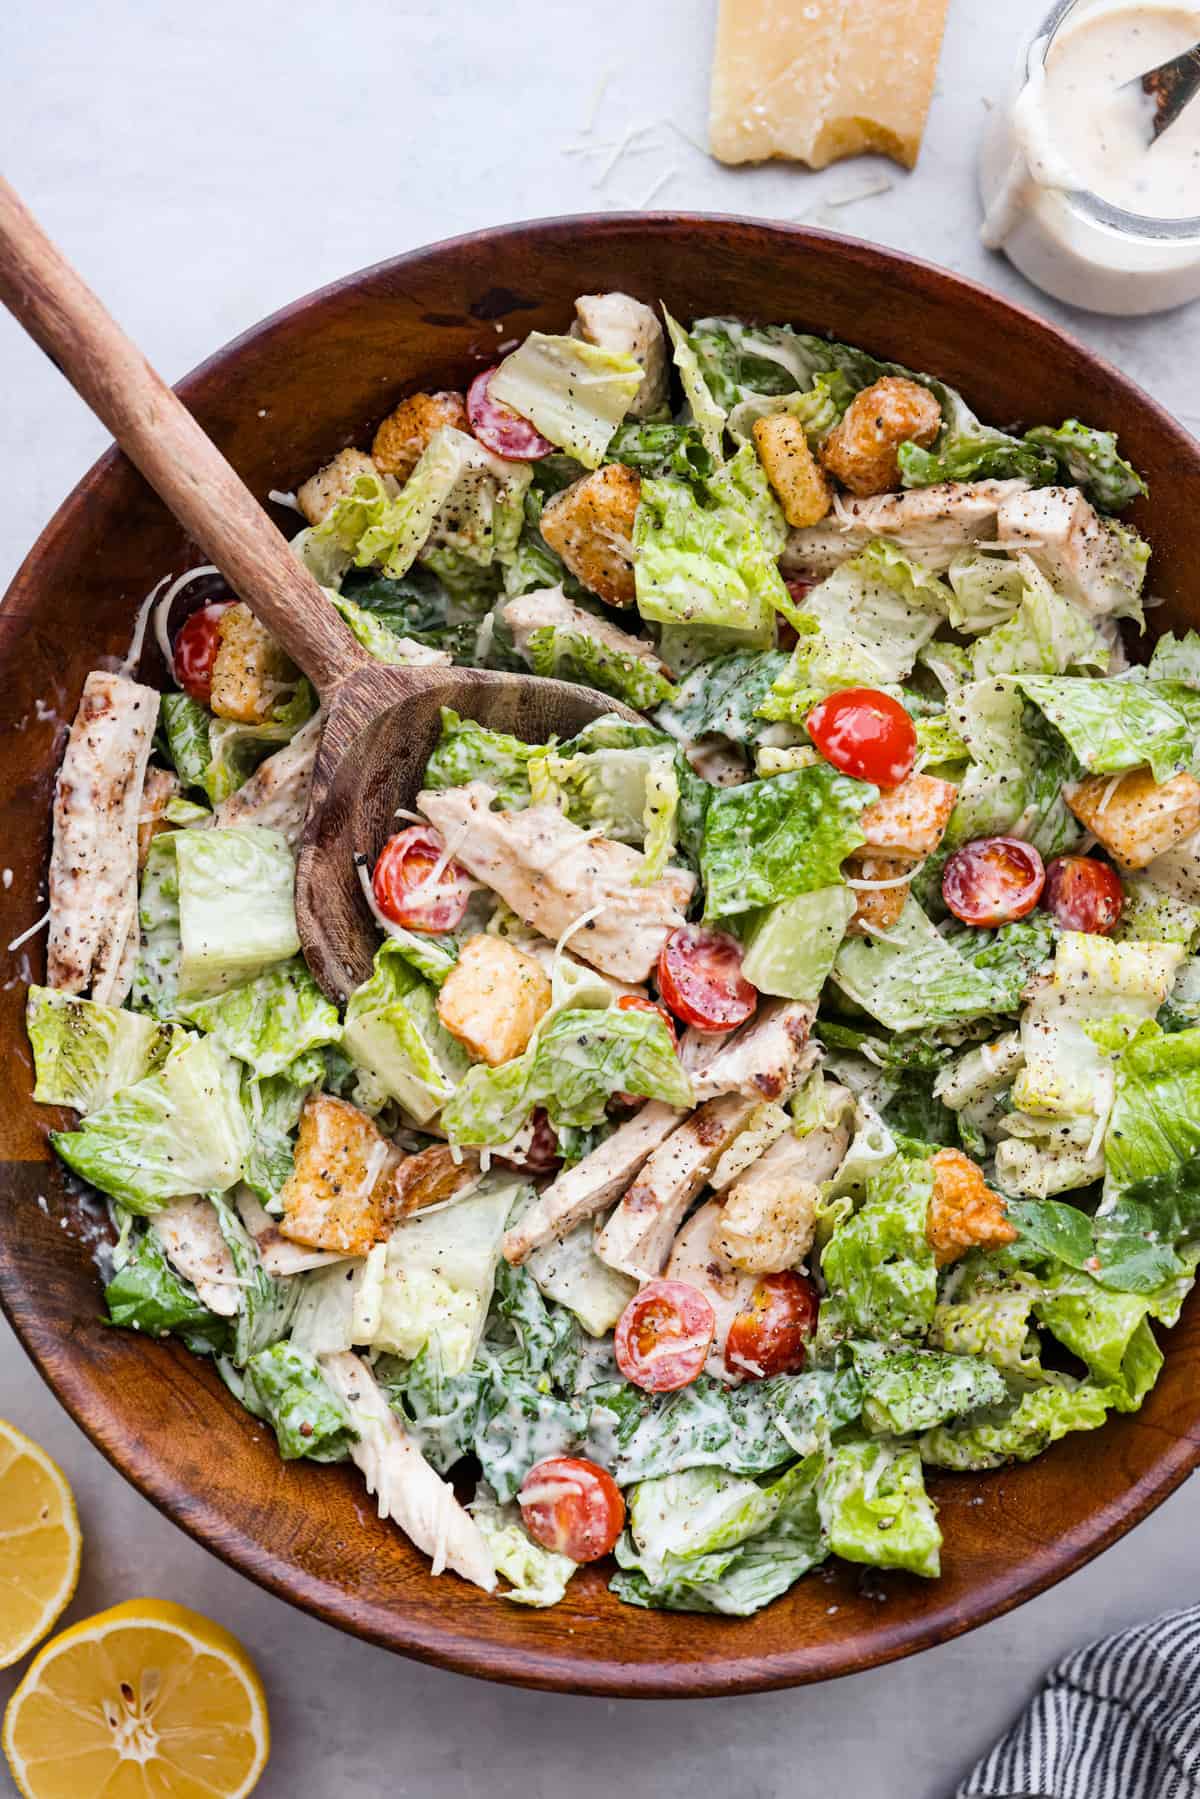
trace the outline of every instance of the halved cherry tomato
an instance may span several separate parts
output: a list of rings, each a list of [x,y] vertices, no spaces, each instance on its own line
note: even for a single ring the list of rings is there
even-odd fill
[[[743,952],[740,944],[730,934],[698,925],[684,925],[671,934],[660,954],[657,973],[660,992],[669,1009],[686,1024],[712,1034],[734,1030],[752,1016],[757,1002],[757,991],[742,973]]]
[[[793,602],[799,604],[812,589],[814,583],[798,577],[784,577],[784,583]]]
[[[615,1355],[620,1370],[631,1383],[648,1392],[672,1391],[690,1384],[702,1370],[717,1326],[712,1306],[701,1291],[687,1282],[659,1278],[645,1284],[627,1305],[616,1326],[614,1338]]]
[[[819,1299],[814,1283],[797,1272],[787,1271],[765,1275],[756,1285],[747,1308],[737,1313],[730,1326],[725,1347],[725,1364],[730,1373],[753,1379],[800,1371],[806,1359],[806,1346],[816,1327]]]
[[[467,870],[451,858],[432,880],[444,857],[445,846],[439,834],[430,827],[413,826],[388,838],[376,863],[372,884],[376,903],[387,918],[406,929],[429,933],[453,931],[463,920],[474,884]]]
[[[812,709],[804,724],[813,743],[824,758],[843,773],[886,789],[901,784],[913,770],[917,752],[916,728],[903,706],[889,695],[869,688],[850,688],[835,693]]]
[[[1123,890],[1119,878],[1111,866],[1095,858],[1083,856],[1062,856],[1053,859],[1047,866],[1042,903],[1061,927],[1072,931],[1106,935],[1114,929],[1121,916],[1124,900]]]
[[[579,1563],[592,1562],[611,1552],[624,1525],[625,1504],[613,1477],[595,1463],[583,1458],[564,1456],[547,1458],[534,1466],[527,1474],[517,1497],[528,1535],[545,1548]]]
[[[491,380],[496,371],[494,367],[478,374],[470,385],[467,396],[467,410],[472,430],[478,441],[495,454],[505,459],[525,461],[539,460],[552,452],[555,446],[537,432],[532,424],[511,408],[492,398],[489,391]]]
[[[1045,870],[1040,854],[1032,845],[1013,837],[996,837],[969,842],[951,856],[943,870],[942,891],[947,908],[960,920],[976,927],[994,927],[1023,918],[1035,908],[1044,888]]]
[[[556,1132],[544,1107],[538,1107],[531,1113],[527,1127],[529,1134],[528,1141],[519,1152],[495,1156],[494,1160],[504,1166],[532,1174],[547,1173],[561,1166],[562,1159]]]
[[[213,668],[220,645],[219,621],[235,602],[231,600],[209,602],[190,615],[176,635],[172,648],[173,673],[178,686],[201,705],[210,706]]]

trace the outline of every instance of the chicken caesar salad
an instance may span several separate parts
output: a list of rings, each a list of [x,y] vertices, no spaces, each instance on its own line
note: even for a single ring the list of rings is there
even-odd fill
[[[1162,637],[1145,664],[1129,664],[1120,625],[1141,632],[1148,545],[1119,516],[1145,487],[1109,431],[1071,420],[1014,431],[983,424],[944,382],[789,326],[674,318],[615,292],[580,297],[569,333],[532,332],[461,392],[418,392],[284,500],[305,517],[293,547],[367,651],[394,664],[469,663],[586,683],[623,704],[566,741],[524,742],[446,710],[415,806],[357,860],[380,940],[371,975],[339,1009],[304,965],[293,908],[294,862],[321,723],[312,687],[211,568],[191,570],[149,596],[126,670],[89,675],[55,793],[47,978],[27,996],[38,1100],[79,1114],[51,1138],[66,1167],[106,1199],[115,1231],[103,1260],[108,1318],[203,1355],[288,1459],[354,1463],[380,1507],[433,1563],[521,1605],[555,1604],[580,1565],[614,1554],[611,1589],[632,1605],[746,1616],[829,1557],[935,1578],[942,1541],[926,1470],[982,1474],[1140,1406],[1200,1259],[1200,636]],[[135,678],[158,642],[166,691]]]

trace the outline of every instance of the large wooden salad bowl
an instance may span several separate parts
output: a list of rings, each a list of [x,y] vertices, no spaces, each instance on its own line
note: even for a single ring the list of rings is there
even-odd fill
[[[263,1586],[355,1634],[451,1669],[540,1687],[609,1694],[693,1696],[755,1690],[843,1675],[942,1641],[1007,1610],[1077,1568],[1148,1514],[1200,1461],[1200,1303],[1194,1294],[1166,1342],[1167,1366],[1141,1412],[1061,1443],[1033,1464],[982,1476],[932,1476],[946,1539],[940,1582],[832,1565],[747,1622],[632,1610],[608,1595],[604,1570],[584,1570],[552,1612],[507,1607],[449,1575],[437,1580],[395,1527],[372,1519],[352,1471],[286,1464],[208,1368],[177,1344],[149,1342],[104,1324],[93,1254],[102,1216],[69,1185],[45,1145],[52,1114],[31,1104],[31,1067],[23,1029],[23,985],[43,972],[37,941],[12,957],[0,988],[0,1038],[10,1072],[0,1122],[0,1300],[26,1348],[64,1405],[116,1467],[173,1520]],[[347,442],[364,442],[377,421],[412,388],[459,385],[509,337],[564,327],[575,294],[619,287],[682,317],[733,313],[826,332],[951,381],[985,419],[1035,422],[1075,415],[1120,431],[1123,450],[1151,483],[1133,518],[1153,542],[1154,629],[1200,625],[1200,446],[1117,371],[1032,315],[937,269],[842,237],[715,216],[644,215],[571,218],[510,227],[416,251],[298,301],[218,353],[182,384],[180,394],[256,493],[292,488]],[[56,514],[13,583],[0,614],[0,860],[14,875],[0,890],[0,944],[18,936],[41,911],[54,769],[86,672],[126,650],[137,605],[155,580],[198,559],[158,500],[116,451],[94,467]]]

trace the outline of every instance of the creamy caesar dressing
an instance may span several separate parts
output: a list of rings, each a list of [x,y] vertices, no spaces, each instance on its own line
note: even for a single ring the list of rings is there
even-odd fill
[[[1136,315],[1182,304],[1200,293],[1200,105],[1188,109],[1154,142],[1152,103],[1136,84],[1137,77],[1200,40],[1200,10],[1194,6],[1138,4],[1125,0],[1078,0],[1062,16],[1049,21],[1022,59],[1017,87],[1007,106],[996,109],[981,152],[980,181],[985,213],[981,236],[988,248],[1001,249],[1034,284],[1071,304],[1103,312]]]

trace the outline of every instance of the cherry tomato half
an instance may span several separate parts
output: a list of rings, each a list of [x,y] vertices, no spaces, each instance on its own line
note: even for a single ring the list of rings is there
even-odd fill
[[[221,641],[219,626],[220,619],[235,602],[227,600],[210,602],[192,613],[177,633],[172,648],[173,673],[178,686],[201,705],[210,706],[213,668]]]
[[[625,1516],[624,1500],[612,1476],[588,1459],[565,1456],[548,1458],[535,1465],[526,1476],[517,1498],[527,1531],[541,1546],[581,1564],[595,1561],[611,1551],[623,1527]]]
[[[552,452],[555,446],[538,433],[532,424],[511,408],[492,398],[489,391],[491,379],[496,372],[494,368],[480,372],[471,383],[467,396],[467,411],[472,430],[478,441],[495,454],[505,459],[525,461],[539,460]]]
[[[1041,856],[1033,846],[1017,838],[1000,836],[969,842],[951,856],[943,870],[942,891],[947,908],[962,921],[976,927],[995,927],[1020,919],[1032,911],[1041,896],[1046,876]]]
[[[544,1107],[537,1107],[531,1114],[526,1127],[528,1139],[523,1148],[510,1154],[495,1155],[494,1160],[506,1167],[532,1174],[543,1174],[558,1168],[562,1162],[557,1135]],[[525,1133],[517,1133],[519,1138]]]
[[[698,925],[684,925],[671,934],[660,954],[657,973],[660,992],[669,1009],[686,1024],[710,1033],[728,1032],[738,1027],[752,1017],[757,1001],[757,991],[742,973],[743,950],[737,940],[729,934]]]
[[[467,870],[454,860],[447,861],[434,882],[432,878],[444,859],[444,844],[439,834],[430,827],[414,826],[389,837],[376,863],[372,884],[376,903],[385,916],[396,924],[416,932],[439,933],[454,930],[463,919],[474,884]]]
[[[758,1283],[746,1308],[736,1314],[730,1326],[725,1347],[725,1364],[730,1373],[753,1379],[800,1371],[805,1362],[807,1342],[816,1328],[819,1302],[815,1285],[800,1273],[788,1271],[765,1275]]]
[[[916,728],[902,705],[890,696],[870,688],[853,688],[839,691],[815,706],[804,723],[812,742],[824,758],[843,773],[886,789],[898,785],[912,772],[917,752]]]
[[[1118,876],[1111,866],[1095,858],[1083,856],[1062,856],[1054,859],[1047,865],[1042,904],[1065,930],[1105,935],[1112,931],[1120,918],[1124,901],[1123,890]]]
[[[693,1382],[704,1366],[716,1328],[714,1309],[701,1291],[687,1282],[658,1278],[645,1284],[626,1306],[615,1328],[614,1351],[620,1370],[631,1383],[650,1393],[677,1390]]]

